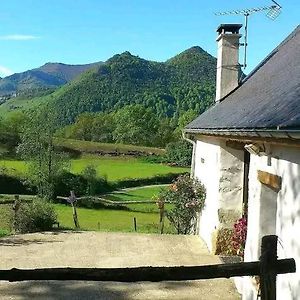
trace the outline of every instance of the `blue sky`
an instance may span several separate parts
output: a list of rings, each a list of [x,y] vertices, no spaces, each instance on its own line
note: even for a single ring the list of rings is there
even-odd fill
[[[20,72],[40,66],[47,62],[61,62],[71,64],[81,64],[106,60],[114,54],[128,51],[143,58],[159,61],[164,61],[171,57],[192,46],[198,45],[216,57],[215,30],[220,23],[243,23],[243,16],[215,16],[213,12],[246,8],[259,7],[272,4],[271,0],[246,0],[242,1],[234,0],[228,1],[212,0],[208,1],[194,0],[53,0],[1,0],[0,21],[0,77],[6,76],[12,73]],[[272,21],[266,17],[264,13],[258,13],[249,17],[249,28],[248,66],[246,74],[252,69],[300,23],[300,0],[278,0],[283,7],[282,12],[276,20]]]

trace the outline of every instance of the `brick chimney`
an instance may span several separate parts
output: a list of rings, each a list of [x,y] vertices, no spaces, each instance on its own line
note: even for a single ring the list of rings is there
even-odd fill
[[[238,86],[239,76],[239,40],[241,36],[239,33],[239,31],[243,24],[221,24],[217,29],[218,34],[219,34],[216,41],[218,42],[217,72],[216,85],[216,102],[218,102],[225,96]]]

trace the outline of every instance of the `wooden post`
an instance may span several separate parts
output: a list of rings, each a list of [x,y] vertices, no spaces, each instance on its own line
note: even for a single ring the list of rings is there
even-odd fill
[[[21,203],[20,198],[19,200],[19,195],[15,195],[14,198],[15,198],[14,202],[13,207],[12,207],[14,211],[14,215],[13,228],[16,233],[17,230],[17,220],[18,210],[20,209]]]
[[[164,214],[165,216],[164,206],[161,210],[160,208],[160,233],[163,234],[164,226]]]
[[[269,235],[262,238],[261,250],[260,265],[260,280],[261,300],[276,300],[276,280],[277,272],[276,274],[277,254],[277,239],[278,239],[276,235]]]
[[[134,224],[134,230],[136,233],[137,229],[137,226],[136,217],[133,218]]]
[[[165,202],[163,200],[159,199],[158,200],[156,203],[159,209],[160,213],[160,217],[159,221],[160,227],[160,233],[163,234],[164,226],[164,219],[165,209],[164,211]]]

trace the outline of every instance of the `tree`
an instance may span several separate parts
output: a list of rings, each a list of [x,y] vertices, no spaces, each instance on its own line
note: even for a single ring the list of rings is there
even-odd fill
[[[151,109],[147,108],[142,105],[136,104],[138,105],[130,105],[123,108],[117,111],[114,117],[116,126],[113,133],[114,139],[117,143],[124,143],[138,145],[153,146],[153,136],[156,134],[158,121],[156,116]]]
[[[21,112],[15,112],[10,114],[7,118],[3,119],[0,118],[0,144],[3,144],[7,149],[10,154],[14,153],[15,151],[16,146],[20,143],[20,136],[21,130],[27,118],[25,114]]]
[[[158,126],[156,135],[153,138],[153,145],[159,147],[164,147],[169,143],[174,141],[175,140],[173,132],[174,132],[174,127],[171,123],[170,119],[166,118],[160,120]]]
[[[182,136],[182,131],[186,125],[187,125],[192,121],[198,116],[197,112],[194,112],[196,111],[190,109],[183,113],[182,113],[178,119],[178,122],[177,127],[174,133],[176,137],[181,138]]]
[[[55,114],[45,107],[36,112],[31,114],[24,126],[21,135],[21,142],[18,147],[18,151],[23,159],[26,160],[29,168],[29,179],[37,188],[39,196],[48,199],[52,199],[54,195],[56,179],[67,166],[67,162],[65,154],[58,152],[54,146],[54,135],[57,128]]]

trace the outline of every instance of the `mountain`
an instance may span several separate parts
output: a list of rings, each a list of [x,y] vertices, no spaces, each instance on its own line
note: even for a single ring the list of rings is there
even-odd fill
[[[213,100],[215,91],[216,59],[199,47],[193,47],[187,50],[163,63],[145,60],[128,52],[117,54],[96,68],[83,74],[54,92],[44,102],[50,101],[52,109],[57,112],[59,122],[63,125],[72,123],[78,115],[84,112],[114,111],[125,105],[139,103],[152,108],[160,116],[176,116],[189,109],[201,112],[211,105]]]
[[[98,62],[98,63],[87,64],[83,65],[70,65],[59,63],[47,63],[41,67],[30,70],[20,73],[16,73],[10,76],[0,79],[0,96],[27,93],[37,90],[43,89],[56,88],[63,85],[72,80],[80,74],[92,68],[99,66],[102,63]]]

